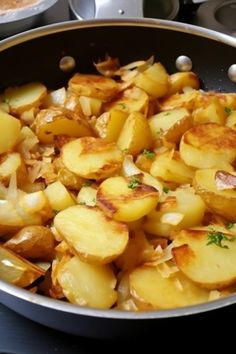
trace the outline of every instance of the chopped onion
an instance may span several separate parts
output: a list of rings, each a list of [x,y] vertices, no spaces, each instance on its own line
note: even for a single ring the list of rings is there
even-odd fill
[[[166,213],[161,216],[161,220],[160,218],[161,223],[172,225],[177,225],[183,220],[184,216],[184,214],[176,212],[169,212],[171,213]]]

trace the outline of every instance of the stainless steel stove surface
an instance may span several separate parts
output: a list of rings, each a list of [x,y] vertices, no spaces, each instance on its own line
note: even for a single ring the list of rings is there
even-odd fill
[[[21,354],[72,354],[97,352],[101,351],[106,352],[126,350],[121,342],[106,342],[81,338],[58,332],[35,323],[17,314],[0,304],[0,354],[8,353]],[[185,327],[185,339],[187,332],[189,337],[194,336],[195,330],[195,326],[202,329],[202,326],[207,326],[207,332],[202,331],[201,337],[205,333],[207,338],[212,338],[213,334],[215,339],[214,327],[213,324],[218,322],[220,316],[222,324],[227,324],[230,317],[235,317],[236,313],[236,307],[231,307],[216,312],[195,318],[189,321],[189,334]],[[37,26],[49,24],[73,19],[67,0],[59,0],[56,4],[44,14]],[[210,5],[206,3],[199,6],[195,6],[190,8],[182,7],[176,20],[189,23],[198,24],[201,22],[199,14]],[[167,339],[171,333],[169,328],[159,328],[156,335],[161,334],[161,339],[162,343]],[[235,1],[224,1],[224,4],[234,5],[231,9],[235,15],[236,8]],[[217,16],[224,22],[223,15],[225,11],[229,11],[225,6]],[[230,335],[230,326],[227,326],[227,343],[235,337]],[[135,342],[131,339],[132,346],[140,346],[141,342],[136,339]],[[236,23],[234,20],[231,25],[232,31],[236,31],[235,27]],[[150,345],[157,345],[157,338],[153,337],[154,343],[150,342]],[[205,20],[204,25],[211,28],[211,25]],[[168,348],[171,345],[168,340]],[[175,343],[173,343],[173,348],[175,347]],[[204,6],[203,10],[199,9]]]

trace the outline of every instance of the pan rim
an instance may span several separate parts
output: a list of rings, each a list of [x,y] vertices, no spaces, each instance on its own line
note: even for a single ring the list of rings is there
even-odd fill
[[[109,309],[101,309],[85,307],[65,302],[61,300],[53,299],[39,294],[35,294],[25,289],[17,287],[16,285],[10,284],[4,281],[0,280],[0,302],[6,306],[8,306],[5,302],[1,300],[1,292],[19,299],[28,303],[57,311],[69,313],[75,315],[99,318],[133,320],[139,320],[160,319],[184,317],[192,315],[201,314],[226,307],[236,303],[236,294],[229,295],[223,298],[199,304],[171,309],[165,309],[146,311],[139,312],[119,310]]]
[[[155,28],[163,29],[185,33],[213,40],[236,48],[236,38],[229,35],[212,30],[207,28],[203,28],[195,25],[174,21],[158,19],[140,19],[130,18],[122,19],[112,18],[110,19],[96,19],[80,21],[81,20],[66,21],[35,28],[12,36],[6,39],[3,39],[0,44],[0,52],[14,46],[33,39],[61,32],[72,30],[99,27],[106,27],[123,26]]]

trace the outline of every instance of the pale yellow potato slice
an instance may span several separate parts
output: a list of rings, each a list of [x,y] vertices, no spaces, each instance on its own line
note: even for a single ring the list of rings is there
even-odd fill
[[[143,226],[144,230],[151,234],[164,237],[171,238],[174,231],[193,226],[201,225],[204,215],[206,208],[205,204],[203,200],[199,195],[195,194],[193,188],[180,188],[173,191],[169,191],[166,196],[165,200],[159,203],[158,210],[153,210],[147,216]]]
[[[141,303],[154,309],[167,309],[180,307],[194,305],[208,301],[209,293],[208,291],[197,286],[182,273],[178,272],[167,278],[162,276],[156,267],[141,266],[130,273],[130,290],[134,300],[137,300],[139,304]]]
[[[111,111],[105,112],[100,116],[98,118],[95,123],[95,130],[100,138],[107,139],[105,140],[113,142],[117,141],[117,140],[128,115],[128,113],[120,110],[114,109],[109,110]]]
[[[227,114],[224,107],[222,105],[219,98],[217,96],[203,95],[202,95],[200,100],[201,104],[199,108],[195,109],[192,113],[194,121],[195,124],[212,123],[216,123],[224,126],[227,115]]]
[[[197,98],[201,95],[200,91],[198,90],[190,90],[190,91],[182,93],[177,93],[167,97],[165,97],[159,101],[159,106],[161,111],[164,111],[173,109],[180,108],[180,107],[185,108],[191,112],[195,107]]]
[[[206,227],[205,230],[199,230],[189,229],[180,231],[179,233],[175,235],[174,244],[172,251],[176,264],[187,277],[204,288],[211,289],[220,289],[233,284],[236,282],[236,238],[230,234],[219,232],[211,227]],[[216,241],[210,244],[211,240],[215,240]]]
[[[187,131],[182,137],[179,149],[181,158],[188,165],[197,168],[214,168],[229,169],[231,164],[236,157],[236,133],[234,130],[224,126],[212,123],[203,124],[197,125]]]
[[[33,283],[37,279],[45,274],[44,270],[38,267],[32,263],[24,259],[10,250],[1,245],[0,246],[0,279],[20,287],[25,287]]]
[[[61,287],[64,294],[69,301],[74,304],[91,307],[93,308],[108,309],[117,301],[117,293],[114,289],[116,284],[116,279],[111,269],[108,265],[97,265],[85,263],[75,256],[62,264],[57,271],[57,280]]]
[[[234,129],[232,130],[236,130],[236,110],[234,111],[232,111],[228,116],[226,119],[226,121],[225,125],[228,127]]]
[[[20,136],[20,129],[21,125],[20,121],[9,114],[2,111],[0,111],[0,129],[1,133],[0,146],[0,154],[10,151],[16,144],[17,143]]]
[[[161,63],[154,63],[154,64],[142,72],[138,73],[139,74],[135,77],[134,82],[136,86],[142,89],[149,94],[149,95],[157,98],[165,96],[167,94],[169,87],[169,76],[165,69]]]
[[[69,189],[76,190],[80,190],[84,182],[84,179],[80,177],[66,168],[66,166],[64,165],[61,157],[57,157],[59,158],[55,158],[53,162],[53,166],[57,175],[58,180],[65,186]]]
[[[10,109],[10,113],[15,114],[20,114],[23,112],[28,110],[33,107],[39,107],[43,99],[47,93],[47,89],[42,83],[38,82],[32,82],[16,87],[10,87],[5,90],[4,96],[8,103]]]
[[[78,138],[78,137],[94,135],[86,120],[79,115],[72,111],[63,108],[57,107],[51,107],[46,109],[41,110],[37,115],[33,124],[35,128],[38,139],[43,143],[48,143],[46,144],[54,143],[56,136],[65,136]]]
[[[217,214],[222,216],[231,221],[236,221],[236,190],[232,187],[228,189],[221,189],[217,188],[215,176],[218,170],[216,169],[204,169],[202,170],[197,170],[193,181],[193,185],[196,191],[196,193],[200,195],[204,201],[210,211]],[[231,175],[236,176],[236,172],[230,172]]]
[[[191,88],[197,90],[200,88],[200,82],[198,76],[194,73],[190,71],[186,72],[177,72],[169,76],[169,84],[168,95],[172,95],[178,92],[182,92],[186,88]]]
[[[71,195],[68,191],[66,187],[59,181],[56,181],[47,186],[47,187],[44,191],[51,207],[53,210],[58,211],[65,209],[73,205],[75,205],[75,202]]]
[[[75,252],[84,259],[94,263],[103,264],[108,263],[119,256],[124,250],[128,242],[128,229],[126,225],[112,220],[104,215],[102,211],[95,207],[90,207],[83,205],[77,205],[68,208],[58,213],[54,219],[54,224],[57,230]]]
[[[164,153],[156,156],[151,166],[150,171],[151,175],[164,181],[169,182],[173,182],[177,184],[191,184],[194,176],[194,170],[183,161],[180,157],[178,151],[168,151]]]
[[[121,150],[117,147],[115,143],[111,142],[107,142],[103,139],[90,137],[86,137],[74,140],[64,145],[62,149],[62,160],[65,166],[72,172],[81,177],[98,180],[103,179],[110,176],[115,173],[120,169],[122,162],[123,156]]]
[[[119,87],[118,83],[114,80],[100,75],[93,75],[76,73],[68,82],[69,88],[77,94],[81,96],[86,96],[95,98],[100,99],[104,101],[110,101],[113,97],[117,95],[119,91]]]
[[[97,195],[97,189],[96,189],[91,186],[83,186],[80,190],[78,194],[76,199],[78,204],[84,204],[90,206],[94,206],[96,205]]]
[[[151,130],[152,136],[154,141],[158,141],[162,138],[169,142],[176,144],[180,141],[181,136],[189,129],[191,128],[193,124],[191,116],[186,108],[176,108],[176,109],[164,111],[156,114],[148,119],[148,122]]]
[[[117,141],[117,145],[120,149],[128,154],[135,155],[139,154],[143,149],[149,149],[152,145],[152,140],[150,128],[148,122],[146,118],[142,113],[138,112],[134,112],[129,115],[124,124],[118,139]]]
[[[97,205],[103,210],[105,214],[119,221],[129,222],[137,220],[148,214],[151,210],[155,208],[159,199],[159,192],[152,186],[142,183],[139,174],[135,176],[127,177],[117,176],[108,178],[100,184],[97,194]]]

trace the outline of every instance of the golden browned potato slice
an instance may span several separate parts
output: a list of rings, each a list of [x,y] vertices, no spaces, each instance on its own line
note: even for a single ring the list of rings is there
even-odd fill
[[[152,260],[155,259],[156,253],[153,246],[149,243],[143,231],[141,230],[136,230],[131,232],[128,244],[125,250],[115,261],[117,267],[124,271],[133,269],[139,265]]]
[[[169,87],[169,76],[165,69],[161,63],[154,63],[154,64],[142,72],[141,72],[135,77],[134,82],[136,86],[142,89],[149,94],[149,95],[157,98],[165,96],[167,94]]]
[[[156,206],[159,199],[159,192],[154,187],[142,183],[138,174],[130,177],[122,177],[120,176],[108,178],[100,184],[97,194],[97,205],[109,216],[118,221],[130,222],[139,219],[150,212]]]
[[[149,100],[147,93],[143,90],[137,87],[132,87],[125,90],[120,94],[116,100],[106,104],[104,106],[105,111],[116,110],[120,110],[125,113],[129,114],[133,112],[138,112],[145,113],[148,106]]]
[[[200,100],[201,102],[201,106],[195,110],[194,110],[192,114],[193,114],[194,123],[198,124],[209,123],[216,123],[224,126],[227,115],[227,114],[224,107],[222,105],[219,98],[217,96],[203,95],[202,95]]]
[[[213,123],[202,124],[197,125],[187,131],[182,137],[179,150],[181,157],[186,164],[198,168],[223,168],[229,169],[236,156],[236,133],[233,129]]]
[[[0,142],[0,154],[10,151],[16,144],[17,143],[20,136],[20,129],[21,125],[20,121],[7,113],[0,111],[0,131],[2,132]]]
[[[156,156],[154,160],[150,169],[151,175],[157,178],[161,178],[163,181],[170,182],[174,182],[178,184],[191,184],[194,175],[194,171],[191,167],[186,165],[184,161],[180,157],[178,151],[168,151],[164,153]]]
[[[108,141],[113,142],[117,141],[117,140],[128,115],[129,114],[125,112],[120,110],[114,109],[112,109],[108,112],[104,112],[96,121],[95,126],[95,130],[100,138],[106,139]]]
[[[40,268],[19,256],[12,251],[0,245],[0,279],[1,279],[12,284],[14,284],[20,287],[25,287],[33,283],[37,279],[45,274],[44,270]]]
[[[54,219],[54,223],[57,230],[62,236],[74,251],[86,260],[93,263],[104,264],[109,262],[118,257],[124,250],[128,242],[128,228],[124,224],[114,221],[103,214],[103,212],[95,207],[90,207],[83,205],[77,205],[68,208],[58,213]]]
[[[44,226],[26,226],[20,230],[17,234],[12,237],[6,242],[5,242],[4,246],[20,255],[21,256],[28,259],[44,259],[51,258],[53,254],[54,250],[54,237],[50,229]]]
[[[195,194],[193,188],[180,188],[176,190],[168,192],[164,201],[160,202],[158,206],[158,210],[153,210],[146,218],[144,225],[144,230],[153,235],[162,236],[170,238],[172,237],[173,231],[197,225],[200,225],[203,219],[206,207],[205,208],[205,204],[200,196]]]
[[[228,127],[234,129],[232,130],[236,130],[236,111],[232,111],[228,116],[226,119],[226,121],[225,125]]]
[[[216,173],[220,170],[214,169],[204,169],[202,170],[197,170],[193,181],[193,185],[196,191],[202,198],[206,204],[209,210],[217,214],[221,215],[227,219],[231,221],[236,221],[236,192],[233,186],[226,187],[222,189],[218,187],[216,179]],[[230,175],[236,177],[236,172],[230,172]]]
[[[129,115],[124,124],[118,139],[117,142],[118,147],[123,151],[125,151],[129,154],[136,155],[140,153],[144,149],[149,149],[152,145],[152,140],[150,128],[147,120],[143,114],[138,112],[134,112]]]
[[[219,98],[221,103],[224,108],[225,106],[226,111],[231,110],[236,110],[236,93],[213,93],[214,95],[216,94],[218,98]]]
[[[195,73],[191,72],[178,72],[169,76],[169,84],[168,95],[172,95],[178,92],[182,92],[184,88],[190,88],[198,90],[200,87],[200,82],[198,77]]]
[[[69,81],[68,85],[70,89],[74,92],[79,95],[91,97],[100,99],[104,101],[111,101],[113,97],[117,95],[119,91],[119,86],[117,82],[110,78],[105,77],[100,75],[91,75],[76,73]]]
[[[38,82],[33,82],[17,87],[10,87],[5,90],[4,96],[7,101],[9,105],[10,111],[13,114],[20,114],[23,112],[28,110],[33,107],[39,107],[43,99],[47,93],[47,89],[42,83]]]
[[[103,309],[109,309],[116,301],[117,297],[117,293],[114,289],[116,284],[116,279],[111,269],[108,265],[95,265],[82,262],[78,257],[75,256],[64,263],[59,268],[57,272],[57,280],[60,285],[65,296],[70,302],[77,305]]]
[[[49,203],[52,209],[56,211],[59,211],[64,209],[75,204],[75,202],[71,195],[66,188],[60,181],[57,181],[53,183],[47,186],[47,187],[44,191],[49,201]]]
[[[192,127],[193,122],[191,116],[186,108],[175,108],[177,109],[169,110],[156,114],[148,119],[149,125],[152,133],[153,141],[159,141],[162,137],[167,141],[175,144],[179,143],[180,139],[185,132]]]
[[[76,174],[81,177],[98,180],[110,176],[119,170],[121,166],[123,157],[121,150],[112,142],[107,142],[102,139],[98,138],[88,137],[78,139],[74,140],[64,145],[62,149],[62,160],[65,166],[72,172]]]
[[[130,291],[135,300],[137,299],[139,304],[141,303],[154,309],[165,309],[188,306],[208,301],[209,295],[208,291],[197,286],[182,273],[178,272],[167,278],[162,275],[156,267],[151,267],[143,266],[135,269],[130,275]]]
[[[189,111],[192,111],[195,107],[196,101],[200,94],[200,90],[190,90],[190,91],[183,93],[177,93],[166,98],[160,99],[159,104],[161,112],[162,111],[170,110],[178,108],[185,108]]]
[[[211,289],[219,289],[231,285],[236,282],[236,240],[232,235],[215,230],[211,227],[205,229],[207,230],[198,230],[190,229],[181,231],[175,236],[174,243],[174,247],[172,250],[176,264],[187,277],[204,288]]]
[[[145,149],[144,148],[143,152],[138,155],[136,160],[135,162],[135,166],[136,164],[137,168],[145,172],[150,173],[150,169],[155,156],[155,153],[152,151]]]
[[[59,157],[53,160],[53,167],[55,168],[58,180],[65,186],[69,189],[75,190],[79,190],[83,184],[84,183],[84,179],[80,177],[66,168],[67,167],[63,164],[62,159],[63,158]]]
[[[37,115],[34,124],[37,136],[41,142],[49,144],[54,142],[55,137],[62,135],[65,135],[71,137],[75,137],[89,136],[94,135],[86,120],[79,115],[69,110],[57,107],[52,107],[47,109],[41,110]]]

